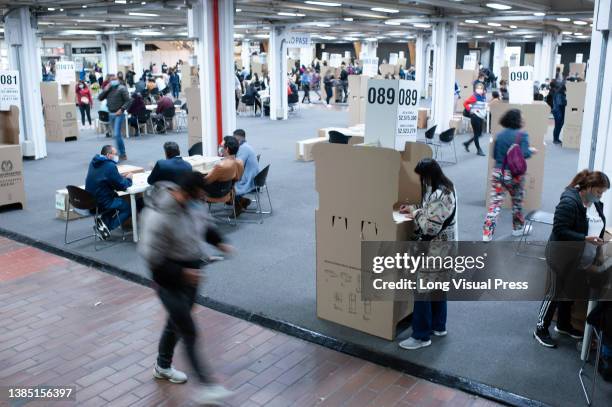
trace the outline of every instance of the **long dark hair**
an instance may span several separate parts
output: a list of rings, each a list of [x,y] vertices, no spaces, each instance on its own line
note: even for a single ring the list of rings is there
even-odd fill
[[[421,183],[421,195],[423,199],[427,189],[427,186],[431,186],[432,192],[443,187],[447,189],[450,192],[454,193],[454,185],[450,179],[444,174],[440,166],[436,160],[429,158],[424,158],[418,162],[414,170],[420,177]]]
[[[598,171],[592,171],[585,169],[580,172],[573,178],[568,187],[572,187],[577,188],[582,190],[590,188],[603,188],[610,189],[610,181],[608,177],[605,173]]]

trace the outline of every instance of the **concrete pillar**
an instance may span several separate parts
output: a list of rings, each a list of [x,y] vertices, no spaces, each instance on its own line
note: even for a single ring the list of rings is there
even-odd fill
[[[586,76],[587,88],[582,127],[580,152],[579,156],[578,171],[589,168],[605,172],[608,176],[612,177],[612,44],[610,40],[610,20],[604,21],[603,14],[611,12],[611,0],[596,0],[595,8],[596,12],[594,17],[588,68]],[[612,219],[612,192],[608,192],[603,196],[605,215],[608,219]]]
[[[434,52],[432,110],[431,114],[432,122],[430,125],[437,125],[440,132],[449,128],[449,123],[452,117],[454,109],[454,94],[457,38],[457,22],[444,22],[434,24],[432,31],[432,40]]]
[[[544,33],[543,37],[540,43],[536,43],[536,50],[534,62],[534,81],[544,82],[546,78],[552,79],[554,77],[555,67],[555,62],[558,46],[560,44],[561,38],[557,32],[552,33]]]
[[[362,42],[361,51],[361,55],[365,57],[372,58],[378,57],[377,56],[377,50],[378,42],[376,41],[364,41]],[[382,59],[378,62],[382,63]]]
[[[497,78],[501,78],[501,69],[505,64],[505,50],[507,46],[507,40],[505,39],[499,38],[494,40],[494,46],[493,69],[493,73]]]
[[[144,70],[144,57],[145,45],[143,41],[139,39],[133,39],[132,42],[133,67],[133,71],[136,73],[135,78],[135,82],[137,82],[143,74]]]
[[[287,51],[285,34],[287,33],[285,27],[273,26],[270,32],[268,58],[268,66],[270,81],[270,120],[286,120],[288,117],[288,103],[286,67],[286,57]]]
[[[426,59],[427,57],[424,34],[420,33],[417,34],[415,50],[415,80],[417,84],[417,88],[421,96],[425,95],[426,82],[427,74],[427,66]]]
[[[98,40],[101,41],[102,50],[103,58],[103,65],[102,70],[104,76],[110,73],[117,74],[118,64],[117,43],[114,35],[103,35],[98,37]]]
[[[5,39],[8,52],[9,70],[17,70],[20,74],[21,90],[20,123],[20,142],[22,146],[22,151],[24,156],[40,159],[47,156],[46,140],[40,90],[41,72],[41,61],[35,29],[32,27],[33,17],[27,7],[10,10],[5,16]]]
[[[188,27],[190,36],[197,39],[195,44],[200,76],[200,90],[202,134],[202,143],[204,155],[216,155],[218,146],[222,143],[223,136],[231,134],[235,130],[236,124],[236,116],[234,94],[233,30],[234,22],[234,0],[196,0],[188,12]]]
[[[241,62],[244,69],[245,67],[248,72],[252,71],[251,70],[250,61],[250,41],[246,40],[242,41],[241,58]]]

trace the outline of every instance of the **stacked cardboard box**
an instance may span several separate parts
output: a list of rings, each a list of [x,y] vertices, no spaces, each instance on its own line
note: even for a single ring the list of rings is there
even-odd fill
[[[586,64],[584,63],[570,63],[569,68],[569,76],[574,76],[574,74],[577,74],[577,78],[578,77],[583,80],[585,79],[586,69]]]
[[[467,98],[473,94],[473,83],[478,77],[478,73],[474,70],[456,69],[455,73],[456,77],[455,81],[459,87],[460,97],[455,103],[455,112],[462,112],[464,108],[463,107],[463,103]]]
[[[5,112],[0,112],[0,206],[15,204],[20,204],[23,210],[26,204],[23,176],[23,161],[21,149],[19,142],[19,109],[15,106],[11,106],[10,110]]]
[[[362,75],[350,75],[348,80],[349,84],[349,97],[348,101],[349,115],[349,126],[351,126],[365,122],[366,97],[367,95],[367,82],[369,77]]]
[[[70,141],[75,140],[79,137],[79,132],[77,120],[77,114],[75,102],[75,83],[73,82],[67,85],[60,85],[56,82],[41,82],[41,94],[43,106],[44,121],[47,141]]]
[[[503,129],[499,123],[499,120],[505,112],[511,109],[519,109],[522,113],[523,119],[525,123],[524,131],[528,134],[529,138],[530,146],[534,147],[539,151],[527,160],[527,172],[525,175],[523,208],[525,214],[529,211],[540,209],[542,200],[543,181],[546,147],[544,140],[548,130],[548,118],[550,110],[548,105],[543,102],[537,102],[532,104],[519,104],[499,103],[490,105],[492,127],[491,131],[492,137],[489,146],[489,157],[487,182],[485,190],[486,196],[486,205],[488,208],[490,201],[490,184],[491,176],[494,165],[493,152],[495,136]],[[508,208],[512,207],[509,195],[507,193],[504,207]]]
[[[190,149],[195,144],[202,141],[202,130],[201,107],[200,91],[199,87],[193,86],[185,89],[187,107],[188,109],[187,121],[188,133],[188,145]]]
[[[190,87],[199,87],[199,76],[197,66],[192,66],[187,63],[183,63],[181,70],[181,86],[183,91]]]
[[[580,147],[584,108],[586,93],[586,82],[567,82],[566,85],[567,90],[566,94],[567,98],[567,103],[565,113],[565,119],[561,137],[563,143],[562,145],[564,148],[579,149]]]
[[[412,171],[419,160],[432,155],[428,145],[408,142],[405,152],[385,148],[321,143],[315,145],[313,151],[315,162],[315,183],[319,198],[319,205],[315,215],[316,223],[316,259],[317,317],[373,335],[390,340],[395,338],[398,323],[412,313],[412,302],[365,301],[361,296],[361,241],[408,241],[413,233],[413,222],[396,223],[393,218],[393,210],[401,202],[418,203],[421,192],[418,176]]]

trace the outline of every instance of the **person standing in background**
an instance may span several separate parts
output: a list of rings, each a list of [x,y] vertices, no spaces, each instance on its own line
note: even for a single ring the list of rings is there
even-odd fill
[[[116,76],[111,74],[109,82],[97,98],[101,101],[106,100],[109,113],[110,125],[113,131],[119,154],[119,160],[123,161],[128,159],[127,158],[124,142],[121,135],[123,123],[125,119],[125,113],[132,102],[127,89],[119,80]]]
[[[484,117],[486,105],[485,86],[483,82],[475,82],[475,89],[473,95],[467,98],[464,102],[464,116],[469,117],[473,131],[473,137],[469,140],[463,143],[465,150],[469,153],[469,145],[473,142],[477,149],[477,155],[480,156],[486,156],[485,155],[480,146],[479,139],[481,137],[483,129]]]
[[[302,101],[303,104],[306,99],[308,99],[309,105],[311,102],[310,97],[309,92],[310,94],[310,89],[311,75],[310,68],[306,69],[305,69],[302,75],[301,82],[302,80],[302,86],[304,93]]]
[[[560,134],[564,124],[565,118],[565,111],[567,103],[566,91],[566,87],[564,83],[561,83],[558,88],[554,94],[553,99],[553,103],[552,112],[554,119],[555,124],[553,134],[553,143],[558,145],[562,144],[560,138]]]
[[[325,75],[323,80],[325,88],[326,96],[326,102],[327,106],[330,106],[330,101],[333,96],[333,86],[334,76],[332,75],[330,70],[328,70]]]
[[[179,98],[180,90],[180,78],[175,69],[170,68],[168,72],[169,72],[169,84],[173,98],[177,99]]]
[[[343,96],[342,97],[342,103],[346,103],[348,99],[348,73],[346,69],[346,65],[343,61],[341,65],[340,79],[339,77]]]
[[[81,120],[83,128],[85,128],[85,117],[87,117],[89,128],[93,128],[91,118],[91,107],[93,104],[93,100],[91,92],[84,80],[80,80],[77,86],[76,91],[76,99],[81,115]]]

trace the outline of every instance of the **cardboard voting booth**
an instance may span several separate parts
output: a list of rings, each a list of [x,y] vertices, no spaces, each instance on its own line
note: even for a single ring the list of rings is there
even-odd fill
[[[41,82],[41,94],[43,105],[44,122],[47,141],[72,141],[77,139],[79,135],[77,116],[77,109],[75,103],[75,81],[68,84],[61,84],[57,82]]]
[[[185,89],[186,100],[188,111],[187,117],[188,123],[187,122],[188,132],[188,147],[190,148],[195,144],[202,141],[202,130],[201,107],[200,90],[198,86],[193,86]]]
[[[563,141],[562,147],[567,148],[576,149],[580,148],[581,137],[587,82],[566,82],[566,91],[567,103],[565,113],[565,120],[561,135],[562,143]]]
[[[579,78],[583,80],[585,79],[586,69],[586,63],[578,63],[574,62],[569,64],[569,76],[573,76],[575,73],[578,78]]]
[[[545,144],[544,139],[548,130],[548,117],[550,110],[549,106],[543,102],[537,102],[529,104],[519,104],[499,103],[490,105],[491,115],[491,131],[492,137],[489,146],[489,157],[487,182],[485,190],[486,196],[486,204],[488,208],[490,201],[490,190],[491,176],[494,165],[493,153],[495,137],[503,129],[499,123],[500,118],[510,109],[520,109],[525,123],[523,130],[528,134],[530,146],[534,147],[539,151],[527,160],[527,171],[525,175],[523,208],[525,213],[541,208],[545,157]],[[503,207],[512,208],[510,197],[507,193]]]
[[[394,222],[393,211],[400,202],[416,203],[420,201],[421,190],[418,177],[412,170],[420,159],[433,156],[430,147],[421,143],[407,143],[404,151],[368,146],[353,146],[337,144],[319,143],[312,148],[315,162],[315,186],[319,196],[319,206],[315,213],[316,225],[316,287],[317,317],[392,341],[396,337],[398,323],[412,313],[413,302],[389,302],[364,300],[361,296],[361,241],[407,241],[413,233],[413,223],[409,221],[398,223]]]
[[[329,139],[329,132],[333,130],[337,131],[349,137],[348,145],[362,144],[364,141],[364,137],[363,128],[331,128],[323,128],[318,130],[318,137],[308,139],[299,141],[296,144],[296,160],[301,161],[313,161],[312,148],[319,143],[327,143]]]
[[[197,66],[193,66],[188,63],[184,62],[181,68],[181,86],[184,92],[187,88],[194,87],[199,87],[199,76]]]
[[[9,111],[0,112],[0,206],[15,204],[21,204],[22,209],[25,208],[26,202],[23,175],[23,161],[21,149],[19,142],[19,109],[15,106],[11,106]]]
[[[473,70],[459,69],[455,69],[455,80],[459,88],[459,99],[455,103],[455,112],[462,112],[464,108],[463,103],[467,98],[473,94],[473,83],[478,77],[477,71]]]
[[[349,89],[348,107],[349,113],[349,126],[353,126],[361,123],[365,123],[366,97],[367,91],[367,82],[369,78],[364,75],[351,75],[348,77]]]

